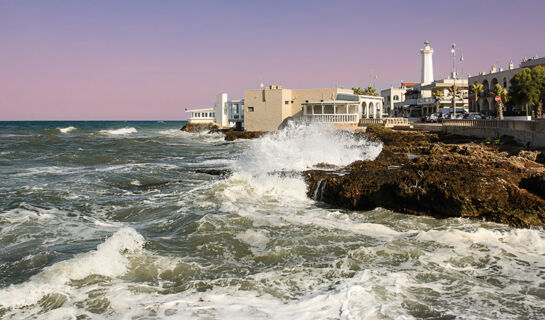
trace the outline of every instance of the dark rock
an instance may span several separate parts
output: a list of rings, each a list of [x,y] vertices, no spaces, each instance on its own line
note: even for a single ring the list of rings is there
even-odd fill
[[[239,139],[251,139],[259,137],[267,132],[257,131],[226,131],[227,132],[224,132],[226,141],[233,141]]]
[[[214,123],[189,123],[189,122],[181,128],[182,131],[189,132],[193,132],[212,131],[219,130],[219,127]]]
[[[231,170],[225,169],[198,169],[194,172],[199,173],[201,173],[218,176],[225,176],[231,174]]]
[[[492,147],[474,143],[456,144],[445,144],[442,137],[436,134],[416,132],[397,132],[381,128],[380,132],[371,130],[370,135],[384,141],[383,152],[373,161],[357,161],[344,168],[342,175],[330,171],[310,170],[303,173],[308,186],[307,195],[312,198],[339,207],[357,210],[368,210],[377,207],[382,207],[400,212],[418,215],[427,215],[439,218],[454,217],[465,217],[505,223],[516,227],[545,226],[545,184],[544,179],[545,169],[543,165],[519,156],[509,156],[509,152],[502,152]],[[408,153],[416,153],[422,156],[409,159]]]

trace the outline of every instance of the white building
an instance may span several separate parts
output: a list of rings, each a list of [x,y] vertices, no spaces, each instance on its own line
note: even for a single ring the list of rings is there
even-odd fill
[[[228,120],[232,127],[233,124],[237,130],[242,130],[244,127],[244,99],[239,99],[235,100],[231,100],[227,101],[228,119]]]
[[[399,103],[405,101],[405,95],[408,90],[420,83],[408,82],[402,82],[400,87],[396,88],[392,86],[387,89],[381,90],[381,96],[384,100],[384,112],[390,116],[390,117],[394,117],[403,116],[403,113],[401,109],[394,109],[395,103]]]
[[[219,126],[224,127],[230,127],[235,126],[239,129],[243,129],[244,115],[244,99],[230,100],[227,93],[219,93],[216,97],[216,101],[214,107],[215,112],[216,116],[216,122]]]
[[[449,77],[438,80],[434,80],[432,55],[434,51],[427,40],[423,49],[419,49],[422,56],[421,75],[421,83],[411,83],[410,87],[406,86],[404,94],[404,100],[398,102],[392,101],[395,116],[402,116],[412,118],[417,118],[435,112],[437,102],[441,108],[449,108],[455,105],[457,109],[462,107],[465,111],[468,106],[468,83],[467,79],[459,79],[454,71]],[[460,88],[460,96],[453,95],[451,90],[454,87]],[[443,92],[443,96],[436,100],[432,94],[437,91]],[[383,90],[385,96],[392,95],[392,89]],[[389,103],[387,98],[385,103]],[[396,92],[401,92],[401,89]]]
[[[200,108],[202,109],[198,109],[186,110],[186,112],[190,113],[190,118],[189,116],[188,122],[192,124],[203,124],[214,123],[216,119],[215,118],[215,113],[213,108]]]

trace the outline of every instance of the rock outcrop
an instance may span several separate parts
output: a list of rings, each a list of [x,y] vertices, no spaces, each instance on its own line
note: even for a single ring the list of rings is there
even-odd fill
[[[504,152],[501,146],[491,146],[481,143],[468,142],[465,138],[418,132],[401,132],[381,129],[369,130],[368,136],[384,141],[383,152],[373,161],[358,161],[340,170],[312,170],[303,172],[308,186],[308,196],[338,207],[359,210],[366,210],[381,207],[405,213],[419,215],[427,215],[440,218],[449,217],[466,217],[504,223],[517,227],[545,226],[545,169],[543,165],[528,158],[527,153],[513,154],[513,149]]]
[[[257,131],[236,131],[232,130],[234,131],[226,131],[224,132],[226,141],[233,141],[239,139],[253,139],[258,137],[266,133],[267,132]]]
[[[219,129],[218,125],[215,123],[191,123],[189,122],[183,126],[181,129],[182,131],[189,132],[194,132],[211,131],[215,131]]]

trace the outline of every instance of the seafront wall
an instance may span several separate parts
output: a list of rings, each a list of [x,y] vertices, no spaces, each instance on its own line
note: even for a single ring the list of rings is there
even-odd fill
[[[473,136],[483,138],[489,138],[497,139],[505,135],[514,137],[516,141],[522,144],[540,148],[545,147],[545,119],[531,121],[491,120],[445,120],[442,127],[444,133],[466,136]]]

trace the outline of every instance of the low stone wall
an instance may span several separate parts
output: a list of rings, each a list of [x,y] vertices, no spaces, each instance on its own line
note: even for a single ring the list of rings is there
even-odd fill
[[[445,133],[458,135],[497,139],[505,135],[514,137],[517,142],[534,147],[545,148],[545,120],[527,121],[493,120],[445,120],[443,124],[442,128]]]

